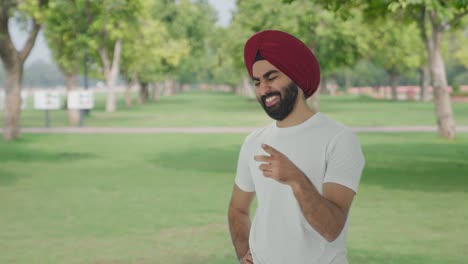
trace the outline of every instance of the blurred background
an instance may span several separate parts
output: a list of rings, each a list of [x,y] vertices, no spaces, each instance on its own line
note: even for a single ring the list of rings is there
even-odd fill
[[[254,32],[269,29],[284,30],[300,38],[318,57],[322,72],[320,90],[307,101],[315,109],[351,127],[358,133],[367,162],[350,217],[348,251],[350,263],[467,263],[468,207],[468,68],[468,4],[466,0],[440,1],[427,0],[415,1],[236,0],[32,0],[16,1],[0,0],[0,104],[3,139],[0,143],[0,263],[237,263],[227,227],[227,208],[232,188],[239,149],[247,133],[272,122],[257,103],[254,87],[243,65],[243,45]]]

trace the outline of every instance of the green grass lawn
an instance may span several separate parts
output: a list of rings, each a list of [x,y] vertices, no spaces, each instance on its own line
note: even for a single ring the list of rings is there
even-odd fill
[[[20,141],[7,143],[0,141],[0,263],[153,263],[230,264],[236,263],[228,232],[226,214],[240,145],[245,134],[211,135],[160,134],[156,135],[24,135]],[[351,263],[400,264],[414,264],[467,263],[468,204],[468,134],[460,134],[455,141],[444,141],[431,133],[403,134],[359,134],[367,161],[361,184],[350,215],[349,256]],[[242,101],[233,96],[213,94],[213,98],[232,98],[238,102]],[[187,99],[197,95],[187,95]]]
[[[219,126],[246,126],[259,127],[271,122],[261,108],[256,100],[225,93],[192,91],[173,96],[162,97],[161,101],[156,103],[152,102],[145,105],[136,105],[130,108],[126,108],[123,102],[123,95],[119,93],[118,111],[114,113],[108,113],[104,112],[105,100],[104,94],[96,95],[96,107],[85,120],[85,126],[102,127],[176,127]],[[398,102],[375,100],[370,98],[346,95],[337,97],[321,96],[321,111],[338,120],[350,126],[388,126],[411,125],[436,125],[433,103],[411,102]],[[44,112],[33,110],[30,102],[30,107],[22,112],[21,127],[44,127]],[[453,103],[453,109],[457,125],[468,125],[468,103]],[[59,110],[50,112],[51,120],[51,126],[56,127],[67,126],[67,119],[65,110]]]

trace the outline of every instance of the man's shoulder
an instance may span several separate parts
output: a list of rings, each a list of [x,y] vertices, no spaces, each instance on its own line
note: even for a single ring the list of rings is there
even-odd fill
[[[246,136],[245,141],[244,139],[244,144],[248,144],[258,140],[262,138],[263,135],[270,129],[272,125],[271,124],[260,128],[258,128],[256,129]]]
[[[337,144],[349,144],[349,142],[353,142],[359,144],[359,140],[357,136],[355,131],[350,127],[340,122],[328,117],[323,116],[324,123],[323,127],[328,139],[327,144],[330,148]]]
[[[344,132],[350,132],[351,130],[352,129],[342,123],[322,113],[320,113],[320,118],[319,127],[325,131],[322,132],[326,132],[326,134],[332,137]]]

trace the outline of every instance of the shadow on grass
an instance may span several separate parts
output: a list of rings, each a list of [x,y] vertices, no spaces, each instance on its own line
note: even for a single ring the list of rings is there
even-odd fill
[[[0,186],[12,185],[14,183],[20,178],[20,175],[8,170],[0,169]]]
[[[96,158],[96,155],[92,153],[87,153],[68,151],[55,152],[42,150],[37,147],[33,147],[29,146],[30,140],[22,138],[14,142],[4,143],[3,141],[0,145],[0,166],[2,167],[0,170],[0,185],[11,185],[18,179],[25,176],[18,175],[15,171],[15,168],[22,166],[27,166],[27,163],[36,162],[50,163],[63,162],[74,162],[86,159],[92,159]],[[10,164],[12,162],[15,164]]]
[[[392,139],[392,135],[379,135],[377,139],[382,139],[383,143],[376,142],[363,144],[363,148],[366,158],[366,164],[361,183],[381,186],[385,188],[429,192],[467,192],[468,178],[468,142],[461,141],[454,144],[436,140],[419,142],[411,138],[406,139],[396,138]],[[234,146],[225,148],[196,148],[181,152],[161,153],[159,164],[163,167],[180,170],[222,173],[235,173],[239,148]],[[396,143],[386,143],[392,141]]]
[[[399,264],[403,263],[408,264],[418,264],[423,263],[428,264],[451,263],[462,263],[452,259],[446,259],[434,258],[433,256],[415,255],[406,255],[399,252],[379,252],[360,250],[352,250],[352,248],[348,254],[348,259],[350,263],[382,264]],[[199,256],[187,256],[187,261],[179,261],[176,263],[185,264],[233,264],[238,263],[233,253],[232,255],[224,256],[201,257]]]
[[[32,148],[26,148],[21,147],[12,149],[4,148],[0,149],[0,164],[12,161],[17,162],[71,162],[86,159],[94,158],[97,156],[91,153],[69,152],[65,151],[61,152],[48,152]]]
[[[221,149],[219,148],[192,148],[184,152],[167,152],[161,153],[158,161],[151,160],[147,161],[151,163],[159,163],[161,167],[172,169],[180,170],[204,172],[227,173],[235,173],[240,146],[232,146],[230,147]]]
[[[434,256],[426,255],[414,255],[402,254],[399,252],[390,252],[372,251],[357,249],[348,248],[348,259],[350,263],[382,264],[419,264],[423,263],[428,264],[451,263],[460,263],[462,262],[457,262],[452,259],[448,259],[434,258]]]
[[[234,255],[234,253],[232,253],[232,255],[224,256],[214,256],[207,258],[201,258],[197,259],[197,258],[191,260],[187,260],[187,261],[182,263],[186,264],[184,263],[189,264],[235,264],[239,263]],[[234,252],[234,248],[231,250]]]
[[[361,184],[379,185],[385,188],[429,192],[468,192],[468,145],[467,141],[454,144],[439,141],[419,142],[412,142],[410,137],[406,143],[399,138],[394,139],[395,143],[387,143],[392,135],[380,135],[377,137],[386,143],[366,143],[362,146],[366,157],[366,166],[363,173]],[[161,153],[158,160],[149,160],[150,163],[157,163],[162,167],[177,170],[222,173],[235,173],[239,149],[236,145],[223,148],[190,148],[185,151]]]
[[[368,184],[379,185],[386,188],[395,189],[412,190],[432,192],[450,192],[454,191],[467,192],[468,178],[468,143],[455,144],[419,143],[406,143],[404,144],[379,144],[365,145],[363,149],[366,157],[366,164],[361,183]]]

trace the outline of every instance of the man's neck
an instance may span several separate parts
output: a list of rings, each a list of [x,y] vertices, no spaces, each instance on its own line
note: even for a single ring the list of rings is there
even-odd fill
[[[294,108],[290,114],[284,119],[280,121],[276,121],[276,125],[281,128],[290,127],[298,125],[304,122],[314,115],[315,113],[306,103],[304,99],[298,98],[294,107]]]

